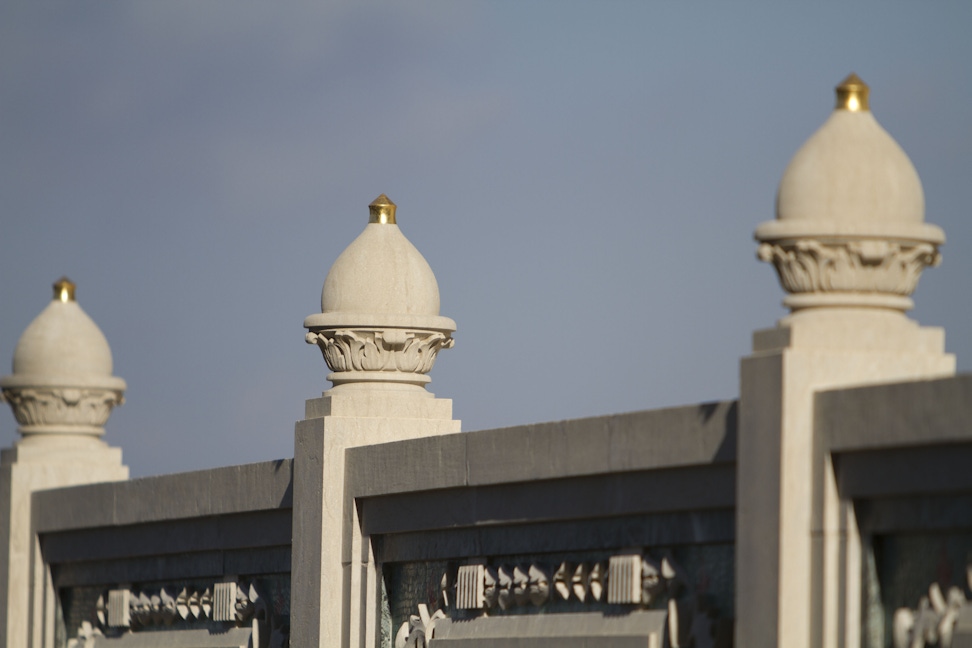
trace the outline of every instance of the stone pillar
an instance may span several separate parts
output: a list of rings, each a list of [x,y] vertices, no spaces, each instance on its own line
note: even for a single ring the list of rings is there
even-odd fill
[[[328,377],[335,387],[306,403],[306,419],[296,424],[295,438],[293,536],[291,607],[291,646],[371,646],[376,635],[375,609],[379,584],[368,537],[363,537],[354,502],[345,491],[345,450],[351,447],[460,432],[460,422],[452,418],[452,401],[433,397],[425,388],[438,351],[453,346],[454,321],[439,315],[439,297],[436,279],[424,258],[402,234],[396,223],[395,206],[383,194],[370,205],[370,221],[363,232],[340,256],[327,275],[322,294],[322,312],[305,318],[306,341],[319,346],[332,373]],[[374,470],[389,470],[387,466],[374,466]]]
[[[13,374],[0,379],[3,399],[11,405],[22,438],[0,454],[0,648],[46,648],[53,646],[54,590],[32,529],[31,495],[34,491],[86,483],[128,479],[128,468],[122,464],[121,449],[110,447],[101,440],[105,424],[113,407],[122,403],[126,385],[122,379],[112,376],[112,355],[104,335],[74,300],[75,286],[65,278],[54,284],[54,299],[24,332],[14,352]]]
[[[948,376],[955,372],[954,357],[944,352],[944,332],[936,328],[923,328],[905,315],[922,269],[939,262],[938,246],[945,241],[941,229],[924,223],[924,200],[920,181],[908,157],[876,121],[868,109],[868,88],[853,74],[837,88],[837,107],[827,122],[799,149],[782,178],[777,199],[777,220],[762,224],[756,231],[760,259],[773,263],[788,297],[783,302],[792,312],[774,328],[754,333],[753,354],[742,360],[738,457],[736,586],[736,645],[750,647],[860,646],[860,540],[851,503],[840,499],[829,456],[814,435],[814,394],[819,390],[866,384]]]

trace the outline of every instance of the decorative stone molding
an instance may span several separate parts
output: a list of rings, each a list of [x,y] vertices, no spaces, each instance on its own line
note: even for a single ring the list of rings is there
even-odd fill
[[[337,329],[313,329],[304,336],[308,343],[318,345],[329,368],[334,372],[328,379],[336,384],[352,381],[385,381],[418,383],[423,384],[430,381],[426,374],[432,370],[438,351],[454,346],[454,341],[450,334],[432,330],[388,328],[370,328],[352,329],[341,328]]]
[[[91,428],[100,432],[110,415],[113,408],[124,403],[124,399],[122,390],[106,389],[87,389],[52,387],[9,387],[3,389],[3,399],[9,403],[23,434],[51,431],[64,431],[65,426],[81,428]]]
[[[667,557],[660,562],[640,553],[614,555],[606,562],[562,562],[553,567],[542,563],[491,566],[479,563],[460,566],[453,581],[448,573],[443,576],[443,583],[454,582],[456,609],[467,610],[499,608],[505,610],[515,607],[542,606],[550,601],[604,602],[611,604],[650,606],[667,594],[680,593],[684,580],[675,564]],[[452,599],[446,594],[444,601]]]
[[[759,260],[773,263],[785,290],[793,294],[816,293],[873,293],[906,297],[913,293],[924,268],[939,265],[941,258],[936,246],[926,242],[893,242],[879,239],[830,241],[808,238],[788,241],[762,242],[758,250]]]
[[[452,598],[447,591],[439,600],[445,605],[431,613],[425,604],[418,605],[418,615],[413,615],[398,628],[394,648],[425,648],[434,637],[435,622],[439,619],[469,618],[469,613],[478,609],[487,615],[517,608],[538,608],[535,613],[554,613],[558,610],[547,605],[571,601],[647,608],[662,605],[666,610],[667,646],[690,646],[705,648],[714,646],[715,614],[701,605],[699,598],[687,592],[681,571],[668,556],[658,561],[639,551],[612,556],[608,561],[590,562],[560,562],[554,570],[544,563],[487,565],[483,560],[458,567],[455,580],[448,572],[440,579],[444,587],[455,582],[455,606],[451,613],[448,603]],[[560,610],[576,611],[576,607],[568,606]]]
[[[226,581],[202,589],[166,587],[137,591],[126,588],[113,589],[99,597],[95,609],[96,625],[86,620],[78,632],[78,639],[73,641],[75,646],[82,647],[95,637],[112,637],[129,632],[164,629],[168,626],[177,626],[170,631],[178,632],[182,629],[211,628],[213,623],[222,623],[226,627],[251,627],[254,648],[284,648],[289,645],[289,626],[285,619],[275,619],[267,602],[254,584],[243,581]]]
[[[936,582],[929,587],[928,595],[920,599],[917,609],[899,608],[894,615],[892,625],[892,644],[894,648],[951,648],[958,619],[961,610],[972,603],[959,587],[950,587],[946,595]],[[966,568],[968,584],[972,590],[972,564]]]

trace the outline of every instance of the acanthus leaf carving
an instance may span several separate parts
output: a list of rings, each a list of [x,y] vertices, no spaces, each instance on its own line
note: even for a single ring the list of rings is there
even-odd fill
[[[432,368],[439,350],[453,347],[454,341],[450,336],[438,331],[388,328],[384,329],[326,329],[307,332],[305,338],[307,342],[319,346],[329,368],[335,372],[399,372],[419,374],[427,374]]]
[[[3,390],[4,399],[10,404],[17,422],[22,426],[67,425],[102,427],[107,421],[113,408],[124,403],[122,392],[111,389],[88,389],[45,387],[8,387]]]
[[[913,294],[924,267],[937,266],[941,258],[935,246],[928,243],[909,243],[878,240],[860,240],[825,242],[812,239],[803,239],[790,242],[764,242],[758,248],[758,259],[774,264],[784,289],[791,293],[840,292],[879,293],[894,295],[907,296]]]

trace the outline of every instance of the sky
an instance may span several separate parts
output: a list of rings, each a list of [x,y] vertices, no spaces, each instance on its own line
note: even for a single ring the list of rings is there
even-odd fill
[[[320,350],[304,342],[303,317],[320,311],[320,292],[329,266],[367,224],[369,202],[384,192],[398,205],[398,224],[437,274],[443,314],[457,321],[456,347],[439,354],[429,389],[452,403],[465,431],[736,398],[739,360],[750,351],[751,335],[786,314],[773,268],[756,260],[755,226],[773,218],[776,187],[789,159],[831,113],[834,86],[853,70],[870,85],[872,113],[910,155],[924,183],[927,221],[945,228],[944,264],[923,273],[912,316],[925,325],[942,326],[961,372],[972,369],[972,72],[972,2],[769,3],[765,2],[331,2],[7,0],[0,5],[0,370],[6,375],[19,335],[51,299],[51,283],[64,274],[77,284],[77,301],[102,329],[114,350],[115,373],[129,383],[125,402],[108,420],[106,442],[121,448],[134,477],[293,456],[293,423],[303,417],[303,404],[329,387]],[[16,441],[16,423],[10,413],[0,415],[0,447]]]

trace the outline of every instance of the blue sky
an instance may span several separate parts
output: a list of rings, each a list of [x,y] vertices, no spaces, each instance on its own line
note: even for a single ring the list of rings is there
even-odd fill
[[[11,2],[0,6],[0,358],[11,358],[19,334],[50,299],[50,284],[64,273],[78,283],[78,301],[103,329],[113,348],[116,374],[128,380],[127,402],[108,423],[107,441],[122,448],[135,476],[293,456],[293,422],[303,417],[303,402],[329,387],[321,353],[303,341],[302,318],[319,309],[321,285],[332,262],[366,224],[368,203],[383,191],[398,204],[399,225],[437,272],[444,314],[457,320],[456,348],[440,354],[429,389],[452,400],[466,431],[736,397],[739,358],[749,352],[751,331],[771,326],[784,312],[773,268],[755,260],[754,227],[772,218],[776,186],[789,158],[831,112],[834,85],[853,70],[871,85],[872,112],[912,158],[926,188],[926,219],[946,230],[943,265],[924,273],[912,315],[924,325],[944,326],[961,370],[972,368],[969,279],[972,275],[972,38],[972,5],[966,2],[837,4],[565,2],[256,3],[238,0],[143,2]],[[9,414],[0,417],[0,445],[16,440],[16,424]]]

